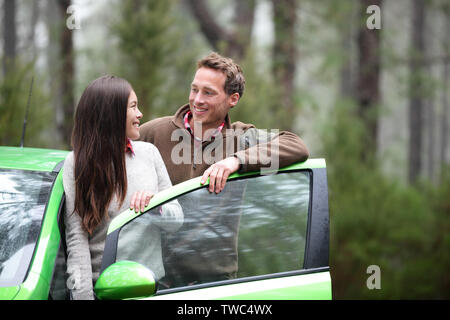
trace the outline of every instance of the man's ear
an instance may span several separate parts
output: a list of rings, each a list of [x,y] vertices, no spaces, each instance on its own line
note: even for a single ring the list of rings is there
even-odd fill
[[[229,99],[230,108],[234,107],[238,102],[240,97],[239,93],[236,92],[236,93],[231,94],[228,99]]]

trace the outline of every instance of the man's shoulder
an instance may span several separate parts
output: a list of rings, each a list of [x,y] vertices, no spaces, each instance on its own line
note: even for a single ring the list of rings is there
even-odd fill
[[[175,127],[173,121],[175,116],[163,116],[165,117],[156,118],[152,120],[148,121],[141,125],[140,129],[141,141],[154,142],[154,139],[158,136],[160,137],[169,135]]]
[[[255,128],[256,127],[252,124],[244,123],[240,121],[236,121],[231,124],[231,129],[236,130],[241,130],[245,131],[249,129]]]
[[[172,129],[176,127],[175,121],[179,122],[182,115],[184,111],[189,109],[189,105],[187,104],[182,106],[172,115],[160,117],[150,120],[141,125],[141,129],[145,132],[149,131],[152,132],[163,130],[164,128],[168,129]]]
[[[170,116],[166,116],[153,119],[148,121],[141,125],[141,129],[148,130],[154,130],[163,126],[167,126],[169,124],[174,120],[174,116],[172,115]]]

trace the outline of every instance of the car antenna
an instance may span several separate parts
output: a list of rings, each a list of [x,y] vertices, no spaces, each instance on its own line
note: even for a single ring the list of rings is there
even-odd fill
[[[24,146],[24,141],[26,128],[27,122],[28,112],[29,110],[31,97],[33,84],[34,76],[32,76],[30,88],[27,105],[26,112],[24,119],[23,126],[21,142],[20,148]]]

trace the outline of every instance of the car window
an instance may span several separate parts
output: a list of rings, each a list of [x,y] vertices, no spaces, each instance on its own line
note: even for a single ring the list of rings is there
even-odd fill
[[[303,269],[310,196],[310,171],[304,170],[228,181],[223,191],[219,194],[209,193],[208,188],[201,188],[175,198],[182,207],[184,215],[184,224],[174,233],[162,232],[161,243],[163,249],[164,273],[159,279],[159,290],[253,276],[297,270]],[[129,222],[119,232],[116,261],[129,260],[140,262],[151,268],[151,264],[141,259],[143,255],[148,254],[145,233],[139,232],[139,236],[130,242],[130,234],[146,225],[151,226],[153,217],[158,216],[158,207]],[[122,252],[132,252],[124,246],[134,246],[133,254],[118,254]]]
[[[64,248],[61,243],[57,254],[55,263],[54,268],[52,280],[50,284],[50,289],[48,298],[52,300],[69,300],[69,292],[68,288],[66,284],[68,279],[68,275],[66,272],[67,267],[66,260],[65,252]]]
[[[25,278],[34,250],[35,245],[38,238],[43,217],[46,205],[56,173],[15,170],[8,170],[0,169],[0,286],[12,286],[20,284]]]
[[[69,276],[66,272],[67,268],[67,254],[65,238],[65,226],[64,222],[65,202],[65,196],[63,196],[60,205],[58,215],[59,233],[60,231],[61,240],[55,262],[53,272],[53,276],[50,285],[49,300],[70,300],[70,292],[67,283]]]

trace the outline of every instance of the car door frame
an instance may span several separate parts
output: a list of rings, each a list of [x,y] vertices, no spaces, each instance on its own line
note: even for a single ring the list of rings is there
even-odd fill
[[[325,299],[331,299],[331,281],[329,265],[329,221],[328,188],[326,172],[326,164],[324,159],[309,159],[304,162],[294,164],[278,170],[272,173],[300,171],[310,171],[311,193],[308,214],[305,251],[303,269],[257,276],[207,283],[185,287],[166,289],[156,293],[152,298],[160,299],[164,297],[177,299],[184,297],[183,292],[192,297],[197,296],[196,291],[227,285],[240,285],[255,281],[266,281],[264,288],[280,289],[280,281],[272,288],[270,282],[274,279],[293,278],[287,281],[301,285],[309,285],[316,282],[326,286],[320,290],[327,292]],[[116,260],[117,247],[120,229],[133,220],[152,209],[189,192],[205,187],[209,184],[209,180],[204,185],[200,184],[201,177],[197,177],[179,184],[156,194],[152,199],[144,212],[136,213],[131,210],[127,210],[111,221],[107,234],[100,274]],[[242,174],[235,173],[229,176],[228,181],[238,179],[261,176],[261,172],[250,172]],[[232,298],[222,290],[222,294],[217,294],[217,298],[224,297]],[[214,294],[198,295],[214,299]],[[296,289],[296,294],[300,299],[309,297],[301,297]],[[307,280],[302,284],[299,277]],[[245,293],[242,297],[249,297]],[[323,294],[317,296],[324,298]],[[239,296],[231,295],[237,298]]]
[[[62,180],[62,166],[64,161],[61,161],[50,171],[56,174],[52,184],[48,198],[46,203],[38,237],[30,263],[24,280],[19,286],[17,294],[14,296],[14,300],[47,299],[49,295],[56,259],[61,241],[60,231],[58,224],[58,216],[62,208],[64,197],[64,192]]]

